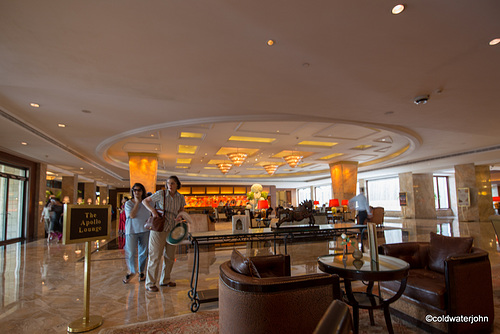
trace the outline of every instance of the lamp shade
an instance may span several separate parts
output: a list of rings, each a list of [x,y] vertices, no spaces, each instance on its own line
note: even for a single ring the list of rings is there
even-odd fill
[[[496,196],[492,197],[492,200],[495,202],[500,202],[500,196]]]
[[[349,201],[345,199],[344,198],[341,202],[342,206],[347,206]]]
[[[258,202],[258,207],[256,208],[261,209],[267,209],[269,207],[268,202],[267,200],[262,200]]]
[[[315,205],[319,205],[319,201],[314,201],[313,204]]]
[[[341,206],[339,204],[339,200],[337,199],[330,199],[329,202],[329,207],[337,207]]]

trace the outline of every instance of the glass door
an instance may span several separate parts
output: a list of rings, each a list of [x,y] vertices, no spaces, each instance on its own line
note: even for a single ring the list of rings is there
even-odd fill
[[[0,164],[0,244],[10,241],[24,238],[23,231],[25,213],[26,193],[26,187],[27,183],[26,170]]]

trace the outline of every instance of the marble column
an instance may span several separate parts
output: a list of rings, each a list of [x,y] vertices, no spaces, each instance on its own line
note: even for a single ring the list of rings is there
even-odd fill
[[[78,174],[74,176],[63,176],[62,179],[62,196],[61,200],[63,200],[67,195],[68,199],[68,204],[76,204],[77,202],[78,179]]]
[[[131,188],[135,183],[140,183],[144,185],[146,192],[150,192],[154,193],[156,191],[157,171],[158,163],[156,154],[144,153],[129,153],[129,163],[130,185]]]
[[[35,216],[35,232],[34,234],[36,239],[45,238],[45,225],[43,221],[41,221],[41,217],[43,209],[46,203],[47,195],[46,197],[47,183],[46,176],[47,168],[47,164],[40,163],[38,165],[36,179],[38,181],[37,188],[38,192],[37,196],[38,200],[38,209]]]
[[[332,163],[328,166],[330,166],[330,171],[332,183],[332,194],[333,198],[339,199],[339,203],[343,200],[348,200],[356,195],[357,176],[358,162],[344,161],[340,162]],[[354,219],[355,213],[354,212],[345,215],[345,219]]]
[[[431,173],[425,174],[414,174],[410,172],[399,174],[400,192],[406,193],[407,199],[407,205],[402,207],[402,214],[404,218],[431,219],[436,218],[437,216],[435,208],[435,202],[433,180],[433,176]]]
[[[101,205],[105,205],[109,204],[109,186],[99,186],[100,199],[100,203]]]
[[[96,183],[95,181],[93,182],[85,182],[84,185],[84,204],[89,204],[95,205],[96,201]]]
[[[492,205],[491,182],[491,178],[489,166],[485,165],[481,166],[476,166],[472,163],[469,164],[455,165],[455,172],[456,188],[458,200],[458,213],[459,221],[489,221],[488,217],[494,213]]]

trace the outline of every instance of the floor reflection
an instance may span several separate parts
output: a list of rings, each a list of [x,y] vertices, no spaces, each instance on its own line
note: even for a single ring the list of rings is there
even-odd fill
[[[83,244],[64,245],[41,240],[25,244],[14,244],[0,247],[0,326],[5,333],[64,333],[68,324],[82,316],[84,312],[83,298],[84,260],[85,249]],[[127,270],[124,258],[123,240],[117,239],[112,242],[100,241],[91,243],[92,260],[91,279],[90,313],[104,317],[104,325],[88,333],[96,333],[105,327],[156,319],[190,313],[190,301],[187,295],[190,285],[193,257],[192,250],[181,249],[174,266],[173,277],[178,284],[176,288],[161,288],[159,293],[148,293],[135,277],[129,284],[123,284],[122,279]],[[433,231],[445,235],[474,237],[474,245],[489,252],[492,266],[500,265],[499,249],[491,223],[460,223],[454,219],[422,220],[409,220],[387,217],[385,225],[402,228],[383,233],[387,243],[406,241],[429,241],[429,232]],[[318,272],[316,257],[334,252],[338,247],[338,241],[323,240],[314,242],[288,243],[287,249],[292,261],[292,275],[298,275]],[[218,287],[219,264],[229,260],[233,246],[219,248],[201,247],[199,289],[210,289]],[[273,254],[274,243],[263,241],[251,243],[242,243],[236,247],[243,253],[252,256]],[[200,310],[217,309],[217,303],[201,304]],[[217,223],[217,229],[230,229],[229,223]],[[284,243],[278,243],[277,252],[284,253]]]

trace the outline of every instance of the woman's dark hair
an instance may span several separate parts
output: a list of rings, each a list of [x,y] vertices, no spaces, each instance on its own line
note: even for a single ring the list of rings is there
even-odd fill
[[[133,189],[136,187],[142,188],[140,189],[142,190],[141,197],[141,201],[145,199],[146,197],[146,191],[144,185],[140,183],[136,183],[132,186],[131,191],[132,198],[135,198]]]
[[[180,189],[181,187],[181,183],[177,176],[170,176],[169,179],[171,179],[175,181],[177,185],[177,189]]]

